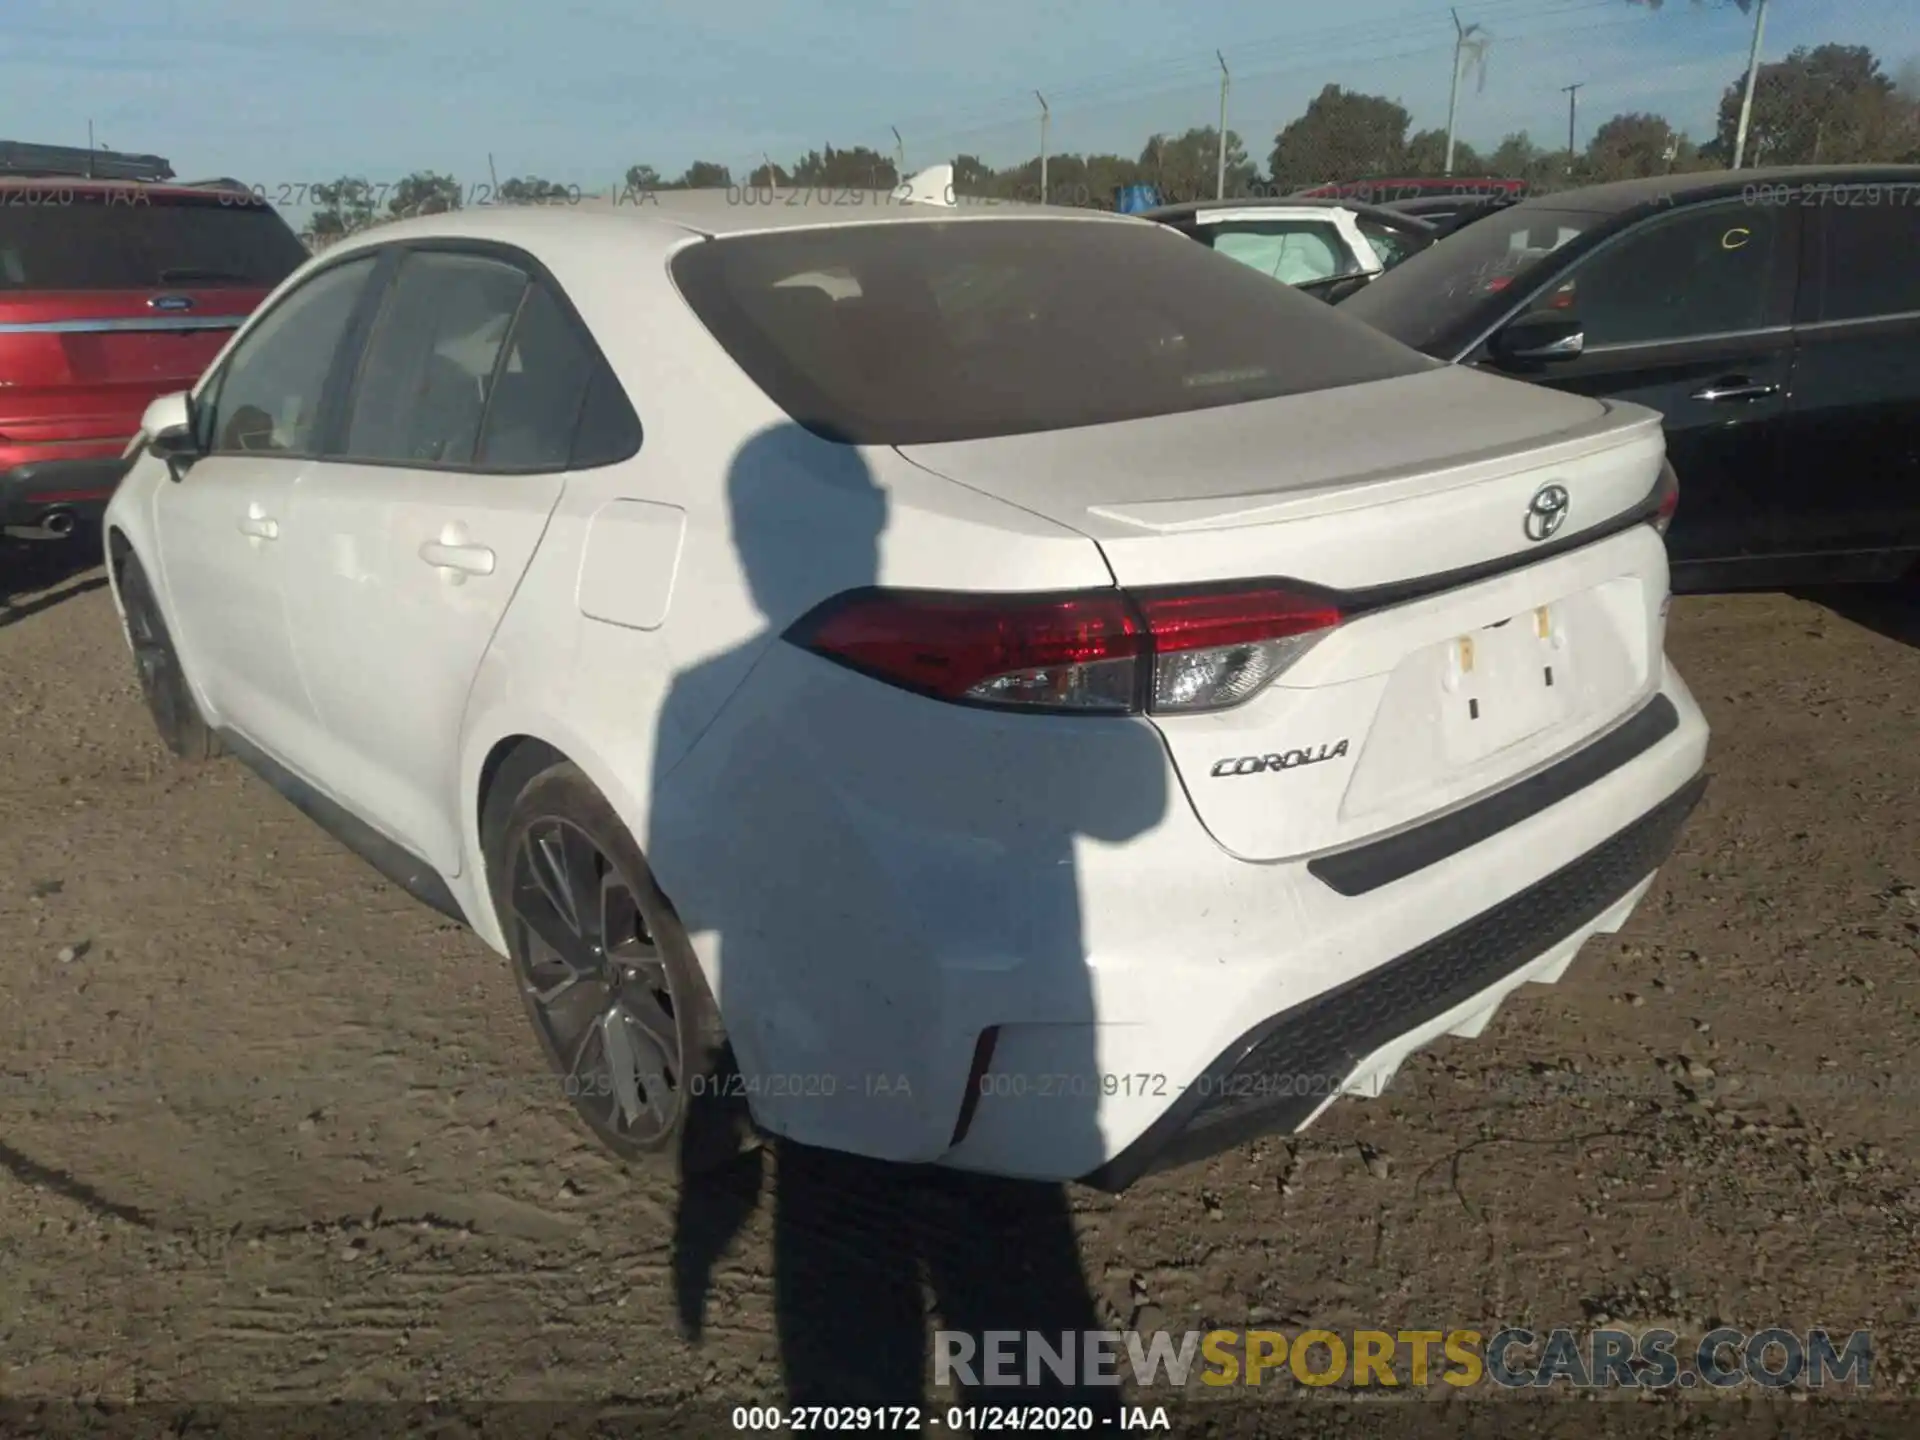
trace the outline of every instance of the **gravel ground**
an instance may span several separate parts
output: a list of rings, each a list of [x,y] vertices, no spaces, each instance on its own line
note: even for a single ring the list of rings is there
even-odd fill
[[[233,762],[183,770],[154,741],[100,572],[61,575],[36,548],[0,620],[0,1400],[624,1400],[645,1407],[775,1402],[783,1393],[776,1296],[836,1336],[860,1332],[864,1266],[949,1276],[933,1308],[1027,1329],[1035,1294],[1075,1282],[1046,1222],[1059,1197],[804,1166],[753,1156],[709,1200],[681,1248],[713,1249],[701,1331],[689,1339],[672,1199],[591,1147],[543,1073],[503,963],[463,931],[405,899]],[[1905,600],[1764,595],[1677,601],[1670,649],[1714,724],[1713,784],[1661,878],[1625,933],[1593,941],[1561,983],[1517,995],[1477,1040],[1450,1039],[1409,1063],[1382,1100],[1342,1102],[1304,1137],[1262,1143],[1109,1197],[1072,1191],[1064,1198],[1096,1323],[1145,1329],[1259,1325],[1402,1329],[1596,1324],[1872,1329],[1877,1393],[1912,1395],[1920,1372],[1920,979],[1920,624]],[[809,1361],[822,1388],[858,1387],[865,1340]],[[773,1211],[790,1218],[777,1266]]]

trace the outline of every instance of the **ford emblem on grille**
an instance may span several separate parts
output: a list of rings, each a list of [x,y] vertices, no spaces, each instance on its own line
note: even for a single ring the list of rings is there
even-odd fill
[[[1566,487],[1556,483],[1550,483],[1538,489],[1530,500],[1524,522],[1526,534],[1531,541],[1541,542],[1551,538],[1560,529],[1566,518],[1570,502]]]
[[[194,302],[190,297],[182,295],[161,295],[150,298],[148,302],[149,307],[157,311],[172,312],[190,311],[194,306]]]

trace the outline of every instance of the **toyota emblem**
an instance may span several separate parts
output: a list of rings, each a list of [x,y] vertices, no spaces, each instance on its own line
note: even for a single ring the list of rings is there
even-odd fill
[[[1565,521],[1570,502],[1566,488],[1556,482],[1540,487],[1530,500],[1525,518],[1525,532],[1529,539],[1536,542],[1546,541],[1557,533]]]

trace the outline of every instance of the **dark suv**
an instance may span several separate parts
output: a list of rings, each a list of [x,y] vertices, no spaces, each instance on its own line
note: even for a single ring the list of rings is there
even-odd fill
[[[1668,535],[1676,590],[1760,587],[1903,579],[1920,562],[1920,166],[1848,166],[1718,172],[1630,181],[1540,196],[1488,215],[1409,259],[1345,301],[1341,309],[1430,355],[1585,395],[1637,402],[1661,411],[1683,498]]]
[[[190,387],[254,307],[308,256],[305,247],[279,214],[228,182],[172,183],[173,168],[161,157],[0,142],[0,529],[41,538],[61,538],[97,519],[116,483],[146,405],[157,396]]]

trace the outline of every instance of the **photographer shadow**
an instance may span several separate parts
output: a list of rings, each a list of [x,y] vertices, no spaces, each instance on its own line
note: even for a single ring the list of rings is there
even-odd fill
[[[734,549],[766,626],[746,644],[676,675],[661,734],[700,737],[656,758],[650,858],[671,895],[677,874],[697,877],[688,928],[719,935],[719,1008],[751,1086],[750,1054],[806,1058],[836,1083],[807,1118],[808,1145],[784,1137],[681,1189],[671,1265],[682,1330],[697,1342],[706,1329],[716,1268],[763,1205],[771,1205],[775,1324],[788,1401],[801,1405],[928,1406],[932,1331],[961,1331],[975,1343],[973,1385],[962,1370],[932,1402],[1085,1406],[1095,1431],[1117,1426],[1118,1383],[1086,1383],[1078,1346],[1103,1324],[1081,1264],[1067,1186],[867,1158],[850,1150],[907,1151],[898,1138],[936,1111],[992,1154],[1038,1156],[1056,1174],[1087,1174],[1103,1160],[1095,1001],[1076,856],[1087,843],[1119,844],[1156,826],[1168,806],[1167,759],[1155,733],[1141,721],[953,710],[872,684],[874,712],[920,717],[919,747],[878,742],[866,714],[847,714],[846,681],[786,686],[778,713],[712,716],[752,665],[822,666],[776,641],[817,596],[876,586],[889,503],[860,453],[788,424],[757,434],[735,457],[727,480]],[[926,1048],[962,1029],[970,1047],[975,1020],[998,1036],[976,1098],[873,1094],[870,1076],[922,1070]],[[1033,1332],[1075,1345],[1072,1379],[1020,1361],[1018,1385],[989,1383],[983,1364],[990,1331]],[[792,815],[807,817],[808,863],[794,864]],[[990,1014],[972,992],[1018,997]],[[694,1125],[683,1153],[700,1154],[711,1140]]]

